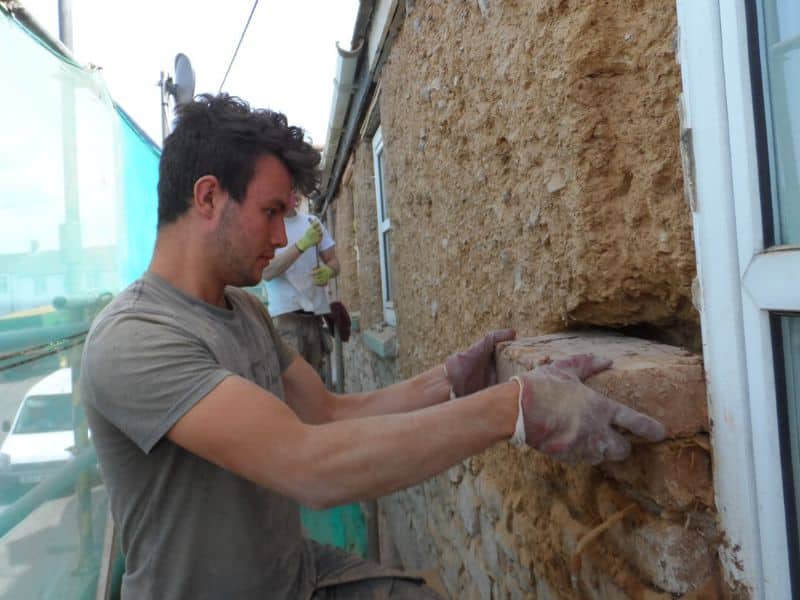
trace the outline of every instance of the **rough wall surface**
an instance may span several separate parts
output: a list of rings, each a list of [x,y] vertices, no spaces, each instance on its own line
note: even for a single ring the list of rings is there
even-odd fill
[[[669,438],[661,444],[635,444],[631,456],[623,463],[606,463],[598,467],[562,465],[531,449],[519,451],[502,444],[451,469],[446,475],[380,501],[399,553],[405,565],[419,569],[438,564],[452,598],[595,598],[599,599],[695,597],[713,599],[721,594],[716,553],[720,538],[716,528],[708,439],[705,387],[701,359],[681,349],[627,337],[590,334],[556,334],[512,343],[501,352],[497,363],[502,378],[577,352],[592,352],[614,359],[614,367],[587,380],[587,385],[665,422]],[[592,542],[580,542],[605,522],[609,528]]]
[[[399,360],[379,360],[355,336],[347,348],[347,390],[372,389],[418,372],[468,344],[489,328],[512,326],[525,336],[583,327],[640,328],[694,347],[699,337],[698,317],[690,302],[694,265],[690,212],[682,193],[676,106],[681,81],[674,48],[676,21],[674,3],[660,0],[504,0],[465,1],[417,0],[399,4],[410,7],[383,69],[379,107],[386,154],[386,190],[391,214]],[[713,539],[715,534],[702,374],[697,357],[666,350],[678,379],[628,368],[626,378],[606,380],[607,393],[639,403],[638,387],[650,389],[648,411],[680,420],[671,423],[673,439],[664,444],[638,447],[632,460],[598,469],[559,466],[531,452],[521,454],[502,445],[418,487],[384,498],[380,503],[403,563],[410,568],[439,567],[453,598],[715,598],[718,593]],[[372,157],[368,139],[353,151],[353,177],[342,183],[337,201],[353,204],[337,213],[336,233],[341,261],[353,263],[339,276],[339,291],[348,308],[360,311],[363,329],[383,321]],[[637,506],[584,553],[573,589],[569,562],[578,538],[631,501]],[[519,369],[536,359],[524,348],[510,351],[505,363]]]
[[[414,2],[383,71],[380,107],[387,162],[387,187],[393,224],[394,262],[399,284],[397,291],[402,373],[406,375],[420,370],[491,326],[504,325],[532,335],[585,324],[617,327],[640,323],[660,324],[697,323],[690,290],[695,265],[689,211],[682,194],[676,104],[681,81],[674,51],[676,20],[674,3],[657,0],[602,1],[556,0],[444,2],[430,0]]]
[[[358,269],[359,263],[355,260],[356,234],[354,215],[353,186],[344,186],[333,208],[333,219],[334,227],[329,229],[332,233],[337,245],[336,249],[337,255],[340,259],[340,274],[334,281],[337,299],[341,301],[349,311],[358,311],[360,304],[360,290],[358,285],[353,285],[358,279]]]
[[[345,366],[345,388],[347,392],[355,392],[370,391],[400,379],[396,360],[390,359],[382,359],[369,350],[361,340],[361,335],[355,334],[350,339],[343,347]]]
[[[348,281],[346,273],[339,277],[340,290],[353,290],[353,302],[351,310],[360,311],[363,324],[370,326],[382,321],[382,298],[377,233],[376,226],[377,214],[371,150],[369,144],[365,143],[358,147],[354,155],[354,175],[348,185],[343,187],[343,194],[352,194],[353,218],[352,223],[340,218],[336,222],[337,237],[342,228],[350,228],[352,232],[352,243],[350,247],[341,247],[341,256],[338,250],[337,255],[355,263],[355,280]]]

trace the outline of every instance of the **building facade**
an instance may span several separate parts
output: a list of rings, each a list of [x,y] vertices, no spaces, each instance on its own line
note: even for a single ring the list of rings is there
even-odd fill
[[[505,377],[566,350],[606,352],[619,358],[613,374],[598,387],[667,422],[670,439],[653,448],[636,447],[628,462],[595,468],[562,466],[538,455],[497,447],[424,484],[379,500],[382,557],[410,568],[437,568],[452,598],[516,598],[791,598],[797,575],[800,398],[793,382],[800,374],[800,296],[791,280],[800,273],[797,162],[800,126],[796,125],[800,74],[800,11],[789,0],[613,3],[548,0],[449,2],[380,0],[362,3],[350,52],[342,52],[325,157],[321,207],[335,231],[342,268],[336,293],[356,317],[359,330],[344,348],[347,390],[370,389],[422,371],[496,327],[515,327],[519,337],[538,338],[500,351],[497,362]]]

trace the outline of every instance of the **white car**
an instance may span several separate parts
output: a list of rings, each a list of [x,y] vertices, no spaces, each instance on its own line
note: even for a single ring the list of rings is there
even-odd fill
[[[0,487],[28,486],[38,483],[48,475],[56,471],[72,457],[70,450],[74,445],[72,409],[72,376],[70,368],[62,368],[48,375],[32,386],[25,395],[12,422],[5,420],[1,428],[8,433],[0,448]]]

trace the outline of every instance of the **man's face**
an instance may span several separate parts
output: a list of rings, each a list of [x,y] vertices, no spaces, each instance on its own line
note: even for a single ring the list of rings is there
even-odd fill
[[[256,160],[253,177],[247,187],[244,198],[240,204],[230,198],[220,218],[217,234],[221,252],[221,261],[227,284],[239,286],[250,286],[258,284],[262,278],[262,271],[274,256],[275,249],[286,246],[287,240],[283,218],[287,207],[292,186],[290,173],[281,161],[272,155],[265,155]]]

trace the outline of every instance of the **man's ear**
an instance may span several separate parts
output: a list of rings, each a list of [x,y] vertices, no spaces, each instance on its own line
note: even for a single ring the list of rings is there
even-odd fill
[[[192,202],[195,209],[201,216],[212,220],[216,213],[221,207],[221,203],[223,191],[219,181],[214,175],[204,175],[196,180],[194,184]]]

